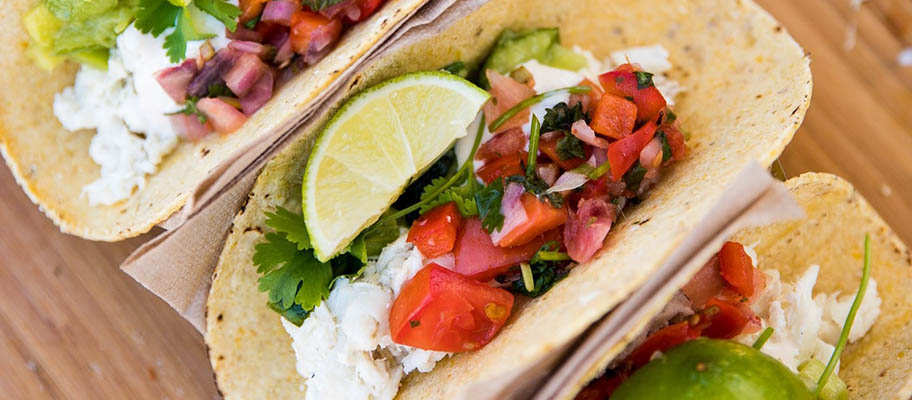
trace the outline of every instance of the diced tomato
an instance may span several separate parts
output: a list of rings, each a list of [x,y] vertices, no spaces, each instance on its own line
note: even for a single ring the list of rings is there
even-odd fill
[[[486,162],[497,158],[520,153],[525,149],[526,143],[526,138],[524,133],[521,128],[517,127],[498,133],[481,145],[476,152],[475,159]]]
[[[496,335],[511,313],[514,300],[513,295],[506,290],[488,286],[433,263],[426,266],[404,284],[390,311],[389,322],[392,339],[396,343],[428,350],[451,352],[460,352],[479,349],[488,343]]]
[[[264,7],[268,0],[239,0],[238,5],[242,12],[239,18],[239,22],[242,24],[254,19],[259,16],[262,12]]]
[[[563,133],[546,138],[542,137],[539,143],[539,150],[546,156],[564,170],[572,170],[585,162],[585,158],[577,157],[571,158],[563,161],[559,156],[557,150],[557,145],[560,139],[564,137]]]
[[[636,72],[633,66],[629,64],[623,64],[614,70],[603,74],[599,76],[599,80],[606,93],[628,99],[632,99],[636,105],[638,110],[637,117],[638,122],[655,119],[660,111],[666,106],[666,102],[664,98],[655,86],[650,86],[642,88],[638,87]]]
[[[523,246],[542,234],[555,228],[565,223],[567,219],[567,214],[563,208],[556,208],[546,203],[541,201],[535,196],[525,192],[520,199],[527,216],[526,222],[515,227],[496,244],[501,247],[510,247]]]
[[[362,21],[366,19],[372,15],[377,9],[381,5],[386,1],[384,0],[357,0],[358,6],[361,12],[360,16],[357,20],[353,21],[348,21],[346,22],[354,23]]]
[[[679,161],[686,157],[687,147],[684,136],[674,125],[668,124],[664,124],[657,129],[665,134],[667,140],[672,153],[672,160]]]
[[[341,32],[341,23],[335,19],[330,19],[320,14],[304,10],[299,10],[293,14],[292,18],[291,33],[290,37],[292,48],[297,54],[305,54],[311,46],[311,41],[317,39],[314,37],[317,32],[326,32],[335,38],[328,38],[333,41],[338,37]]]
[[[754,269],[751,259],[744,250],[743,246],[739,243],[729,241],[724,244],[720,252],[720,275],[736,292],[745,297],[751,297],[754,293],[754,281],[753,283]]]
[[[582,390],[576,395],[575,400],[607,400],[611,395],[623,382],[627,377],[623,375],[604,375],[593,380]]]
[[[491,87],[490,92],[492,96],[491,100],[485,103],[483,108],[485,119],[489,124],[493,122],[505,112],[524,100],[529,98],[535,95],[535,91],[530,87],[511,78],[503,75],[493,70],[488,70],[485,72]],[[521,127],[529,120],[530,112],[530,108],[525,108],[498,127],[497,132],[516,127]]]
[[[639,158],[640,152],[649,142],[652,138],[656,129],[656,125],[651,121],[649,121],[632,134],[611,144],[608,149],[608,158],[610,165],[612,180],[619,181],[627,171]]]
[[[578,97],[583,105],[583,110],[588,112],[593,107],[597,104],[604,93],[600,85],[597,84],[588,79],[583,79],[577,86],[587,86],[590,88],[590,92],[580,95],[573,95]]]
[[[604,94],[601,98],[596,107],[590,125],[596,133],[616,139],[620,139],[632,133],[637,119],[637,106],[633,103],[620,97],[609,94]]]
[[[509,155],[494,159],[487,162],[477,170],[477,175],[487,184],[499,178],[504,178],[516,175],[522,175],[524,172],[522,165],[526,156],[525,152],[517,154]]]
[[[683,321],[678,323],[668,326],[652,334],[629,355],[627,359],[637,368],[638,368],[648,363],[653,355],[658,351],[665,352],[674,347],[687,341],[695,339],[701,336],[701,329],[697,326],[691,326],[688,321]]]
[[[759,326],[759,320],[747,305],[739,302],[731,302],[722,300],[718,298],[713,298],[706,303],[703,314],[709,321],[709,325],[703,330],[702,334],[707,337],[717,339],[731,339],[745,332],[745,328],[752,324],[758,328]]]
[[[455,271],[470,278],[484,282],[488,281],[506,272],[511,267],[530,260],[547,240],[557,237],[557,233],[553,234],[549,233],[541,236],[522,246],[506,248],[495,246],[488,232],[483,229],[481,221],[477,218],[471,218],[466,220],[454,246],[455,264]]]
[[[682,291],[686,297],[690,300],[694,307],[702,307],[707,301],[720,294],[725,287],[725,283],[720,274],[720,267],[719,256],[715,255],[695,274],[687,284],[682,287]]]
[[[434,258],[452,251],[463,221],[462,215],[454,202],[450,202],[433,209],[420,216],[412,225],[408,234],[407,241],[414,244],[420,251],[425,258]]]

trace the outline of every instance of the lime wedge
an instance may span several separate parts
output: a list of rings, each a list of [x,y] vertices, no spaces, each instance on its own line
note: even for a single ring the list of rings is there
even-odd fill
[[[488,93],[462,78],[443,72],[434,71],[407,74],[379,84],[359,94],[347,102],[325,126],[308,161],[303,180],[303,211],[311,242],[318,258],[324,261],[338,253],[364,229],[378,219],[411,180],[428,167],[450,147],[455,140],[466,135],[466,130],[488,98]]]

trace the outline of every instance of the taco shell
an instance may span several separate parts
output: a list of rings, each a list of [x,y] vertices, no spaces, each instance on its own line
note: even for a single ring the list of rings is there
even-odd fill
[[[839,375],[847,385],[850,399],[908,399],[912,394],[912,302],[908,295],[907,284],[912,278],[912,254],[867,202],[849,183],[834,175],[818,173],[807,173],[786,181],[790,192],[807,214],[804,218],[741,231],[731,239],[755,248],[760,269],[778,269],[783,282],[796,282],[812,263],[821,267],[814,294],[839,292],[845,294],[856,293],[862,272],[864,234],[871,234],[872,277],[877,281],[878,292],[882,299],[880,315],[870,331],[860,340],[847,346],[841,357]],[[574,385],[576,393],[592,379],[600,375],[624,344],[602,359],[602,364],[592,369],[593,373]],[[637,325],[644,330],[648,320]],[[627,337],[637,337],[638,331]]]
[[[436,36],[420,40],[377,60],[354,79],[355,90],[407,72],[439,68],[458,60],[477,67],[505,28],[559,27],[563,45],[583,47],[601,59],[618,50],[637,45],[663,44],[674,67],[668,76],[687,88],[674,107],[683,128],[691,133],[688,157],[670,168],[643,203],[628,210],[609,235],[605,246],[592,261],[574,268],[568,277],[542,296],[517,306],[499,336],[480,351],[460,354],[440,362],[433,372],[409,376],[402,384],[399,398],[451,398],[460,394],[466,385],[528,366],[568,343],[641,285],[718,201],[728,184],[754,159],[767,167],[778,157],[802,121],[810,99],[812,85],[808,59],[801,48],[770,15],[750,1],[722,0],[642,0],[557,2],[541,0],[494,0],[446,27]],[[291,342],[277,314],[266,307],[267,294],[257,292],[257,272],[251,261],[255,245],[263,240],[265,212],[280,206],[296,211],[300,208],[301,177],[316,128],[272,159],[255,185],[245,208],[237,215],[217,267],[208,301],[206,341],[220,390],[228,398],[293,398],[305,391],[305,381],[296,372]]]
[[[158,166],[158,172],[147,176],[145,188],[134,192],[130,198],[110,206],[91,206],[82,192],[83,187],[98,178],[100,169],[89,156],[89,144],[94,135],[92,131],[69,132],[62,127],[53,113],[54,95],[73,83],[78,66],[69,62],[49,73],[35,66],[25,52],[30,40],[22,24],[22,17],[36,4],[36,0],[10,0],[4,2],[4,24],[0,31],[0,85],[0,149],[15,177],[26,193],[63,232],[94,240],[114,241],[142,234],[180,210],[207,175],[242,149],[261,140],[268,135],[295,125],[316,97],[401,21],[420,7],[427,0],[390,0],[370,18],[354,26],[344,34],[334,50],[316,65],[303,71],[287,84],[239,130],[229,135],[211,135],[199,143],[183,142]]]

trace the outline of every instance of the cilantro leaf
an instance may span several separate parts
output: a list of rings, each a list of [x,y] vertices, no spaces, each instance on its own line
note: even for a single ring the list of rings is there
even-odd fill
[[[450,202],[454,202],[462,215],[465,217],[470,217],[478,215],[478,210],[474,194],[474,190],[468,185],[452,188],[445,191],[439,196],[431,202],[422,205],[420,212],[422,214],[436,207]]]
[[[291,308],[293,304],[299,304],[305,310],[313,309],[324,299],[329,296],[329,284],[333,277],[330,265],[319,262],[311,251],[298,252],[282,267],[271,271],[259,278],[259,291],[268,292],[269,301],[285,309]]]
[[[644,178],[647,171],[641,164],[637,161],[634,166],[630,169],[623,175],[622,180],[625,182],[626,188],[636,193],[638,190],[641,183]]]
[[[571,134],[565,134],[562,138],[558,140],[556,147],[558,157],[562,160],[567,160],[575,158],[584,158],[585,156],[583,145],[581,140],[580,140]]]
[[[319,11],[342,2],[343,0],[303,0],[302,3],[313,11]]]
[[[311,248],[309,237],[305,224],[303,216],[294,213],[281,207],[277,207],[274,213],[266,212],[266,225],[274,229],[278,232],[285,233],[288,240],[297,244],[297,250],[303,250]]]
[[[274,311],[278,313],[287,320],[296,326],[300,327],[305,319],[310,315],[310,311],[305,310],[298,304],[293,304],[289,309],[284,309],[279,305],[271,302],[267,302],[267,306]]]
[[[260,243],[255,246],[255,253],[252,259],[253,263],[258,267],[256,272],[263,274],[271,272],[278,266],[294,258],[298,251],[297,245],[293,242],[288,240],[284,234],[273,232],[265,234],[266,242]]]
[[[479,216],[482,222],[482,227],[490,233],[503,227],[504,217],[500,212],[504,189],[503,180],[499,177],[498,179],[483,187],[474,194]]]
[[[174,31],[169,34],[165,39],[164,47],[171,63],[177,63],[184,59],[186,55],[187,41],[205,39],[215,36],[211,34],[204,34],[197,32],[192,23],[192,18],[188,9],[182,8],[177,16],[177,22]]]
[[[158,36],[167,29],[175,25],[175,22],[182,9],[172,4],[165,0],[139,0],[139,6],[136,15],[134,25],[141,33],[149,33],[154,36]]]
[[[550,187],[546,182],[535,173],[533,173],[525,176],[519,175],[512,176],[507,178],[507,182],[514,182],[522,184],[526,191],[533,194],[541,200],[546,199],[549,201],[552,207],[559,208],[563,206],[563,196],[559,193],[555,192],[546,194],[546,192]]]
[[[640,71],[635,71],[634,73],[636,77],[637,81],[637,85],[638,89],[644,89],[655,85],[654,84],[652,78],[654,74],[648,72]]]
[[[561,131],[566,133],[570,132],[572,124],[581,119],[589,123],[589,116],[583,111],[581,102],[570,108],[565,102],[560,102],[553,107],[547,109],[542,122],[541,132]]]
[[[662,149],[663,155],[662,162],[669,160],[673,156],[670,145],[668,141],[667,136],[664,131],[660,131],[656,133],[656,137],[660,138],[662,145]]]
[[[374,257],[378,256],[384,247],[388,244],[396,240],[400,235],[400,228],[399,221],[392,219],[385,220],[381,217],[377,222],[359,235],[359,238],[363,240],[365,251],[367,257]],[[396,211],[390,208],[386,214],[391,214]]]
[[[169,115],[179,114],[190,115],[195,115],[201,124],[205,124],[207,121],[207,116],[201,111],[196,107],[196,105],[199,99],[195,97],[191,96],[186,99],[185,103],[185,107],[181,110],[171,113],[166,114]]]
[[[207,97],[213,98],[218,97],[224,96],[229,97],[238,97],[223,83],[215,83],[208,86],[207,92]]]
[[[194,0],[193,3],[196,7],[212,16],[224,24],[230,31],[234,32],[237,28],[237,18],[241,15],[242,11],[238,7],[223,0]]]

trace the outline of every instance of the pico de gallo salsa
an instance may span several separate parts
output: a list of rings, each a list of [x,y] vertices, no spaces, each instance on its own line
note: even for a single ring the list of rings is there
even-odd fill
[[[742,399],[748,390],[753,395],[766,393],[764,398],[820,399],[831,400],[847,398],[845,383],[832,370],[825,374],[826,367],[821,360],[813,358],[801,361],[796,373],[778,359],[760,351],[775,332],[751,307],[763,296],[779,297],[780,293],[767,294],[767,275],[754,267],[752,258],[740,243],[729,241],[717,252],[685,286],[661,315],[652,325],[668,324],[650,333],[641,341],[627,349],[621,359],[613,362],[605,374],[593,380],[576,396],[576,400],[662,398],[666,387],[676,392],[676,398],[690,399],[694,393],[726,393]],[[842,326],[842,336],[832,351],[831,364],[838,358],[852,325],[854,312]],[[691,373],[692,367],[684,367],[688,360],[703,359],[703,367],[697,367],[696,374],[720,365],[729,371],[720,374],[695,375]],[[869,265],[866,261],[860,293],[866,289]],[[851,308],[860,308],[860,295],[856,295]],[[755,336],[752,347],[742,343]],[[772,275],[775,279],[773,286],[779,286],[778,275]],[[818,333],[802,330],[802,334],[814,335]]]

